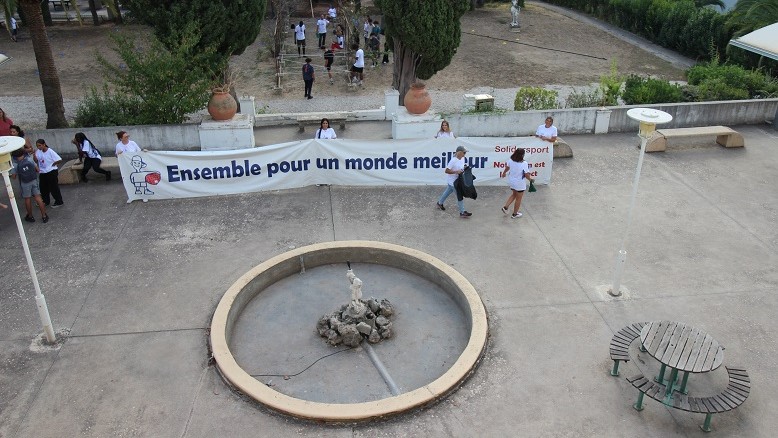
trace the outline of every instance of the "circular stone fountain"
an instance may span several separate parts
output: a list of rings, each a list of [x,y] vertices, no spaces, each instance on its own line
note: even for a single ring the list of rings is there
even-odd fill
[[[485,350],[488,334],[488,324],[485,308],[473,286],[457,271],[430,255],[401,246],[372,241],[340,241],[309,245],[271,258],[246,273],[227,290],[216,309],[211,325],[210,341],[213,357],[224,379],[241,392],[271,409],[299,418],[328,422],[354,422],[388,417],[435,402],[457,388],[475,369]],[[349,259],[364,282],[365,296],[389,296],[395,308],[394,336],[372,347],[366,341],[353,350],[329,346],[316,331],[317,320],[335,304],[347,302],[350,295],[343,275]],[[393,385],[386,374],[394,374],[399,384]]]

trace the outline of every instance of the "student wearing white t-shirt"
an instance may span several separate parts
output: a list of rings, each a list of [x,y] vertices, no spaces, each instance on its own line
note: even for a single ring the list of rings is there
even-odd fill
[[[336,18],[337,12],[335,7],[331,5],[329,6],[328,13],[329,17],[334,20]]]
[[[327,31],[327,26],[329,23],[324,14],[322,14],[320,19],[317,22],[318,40],[318,44],[320,49],[325,49],[325,43]]]
[[[511,191],[511,193],[501,209],[504,214],[508,214],[510,205],[514,203],[513,211],[511,218],[516,219],[522,217],[523,214],[519,211],[523,195],[527,187],[526,179],[530,179],[528,163],[524,161],[525,149],[521,148],[517,148],[510,157],[505,165],[505,169],[500,174],[501,179],[508,175],[508,181]]]
[[[314,137],[316,139],[336,139],[337,137],[334,129],[330,127],[329,119],[323,118],[320,123],[320,128],[318,128]]]
[[[122,130],[116,133],[117,138],[119,141],[115,147],[115,153],[117,157],[121,154],[127,152],[141,152],[141,148],[133,141],[131,140],[128,132]]]
[[[536,131],[535,136],[541,140],[548,141],[552,143],[556,141],[558,132],[557,133],[557,128],[553,124],[553,117],[546,117],[544,125],[539,126]]]
[[[36,144],[37,149],[35,156],[39,169],[39,183],[42,200],[47,207],[52,197],[54,198],[54,203],[52,209],[64,205],[58,182],[58,166],[62,163],[62,159],[53,149],[49,148],[43,139],[37,139]]]
[[[455,192],[454,184],[460,174],[464,173],[466,162],[464,158],[467,151],[466,147],[459,145],[456,149],[455,154],[449,161],[445,170],[447,187],[446,188],[437,201],[437,208],[441,210],[445,210],[444,203],[446,199],[450,194]],[[473,215],[465,210],[463,198],[458,197],[457,198],[457,204],[461,218],[467,218]]]
[[[305,55],[305,26],[303,21],[300,21],[298,25],[296,25],[294,30],[295,32],[295,38],[298,52],[298,56]]]
[[[81,132],[77,132],[72,142],[72,143],[76,145],[79,152],[79,158],[83,160],[83,167],[80,176],[82,182],[88,182],[87,175],[90,169],[105,176],[106,181],[111,180],[111,172],[101,168],[102,157],[99,151],[87,137]]]
[[[351,72],[351,83],[355,82],[354,79],[358,78],[357,85],[361,86],[363,83],[364,57],[364,52],[360,47],[359,49],[359,44],[355,43],[351,47],[355,52],[355,61],[352,67]]]
[[[444,120],[441,122],[441,126],[440,129],[436,135],[435,138],[455,138],[455,137],[454,133],[450,130],[450,126],[448,121]]]

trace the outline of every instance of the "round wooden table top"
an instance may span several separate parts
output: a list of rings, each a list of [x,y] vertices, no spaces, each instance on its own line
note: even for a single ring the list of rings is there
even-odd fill
[[[697,328],[681,323],[669,321],[654,321],[645,325],[641,331],[640,337],[643,346],[649,354],[663,364],[682,371],[697,373],[712,371],[719,367],[723,361],[723,347],[712,336]]]

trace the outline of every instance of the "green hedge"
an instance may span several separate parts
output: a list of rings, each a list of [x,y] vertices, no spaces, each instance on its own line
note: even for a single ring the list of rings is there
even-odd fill
[[[665,80],[650,78],[642,78],[636,75],[630,75],[625,82],[625,88],[622,97],[626,105],[641,104],[646,104],[667,103],[680,102],[684,100],[684,95],[680,86],[672,84]]]

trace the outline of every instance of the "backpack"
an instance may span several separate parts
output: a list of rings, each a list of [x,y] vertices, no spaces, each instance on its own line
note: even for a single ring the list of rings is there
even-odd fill
[[[17,164],[16,173],[19,177],[21,182],[26,183],[32,182],[37,179],[38,175],[35,164],[25,157]]]

